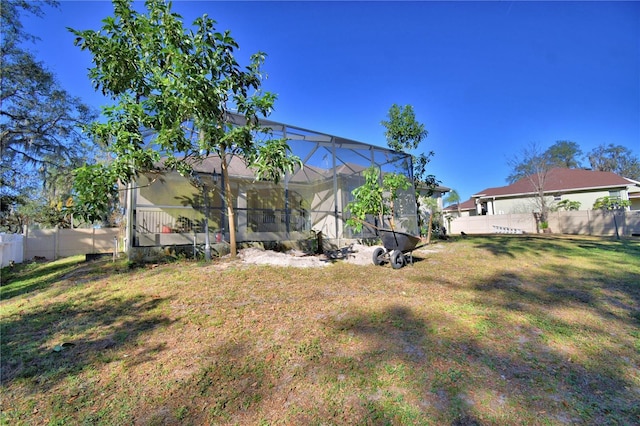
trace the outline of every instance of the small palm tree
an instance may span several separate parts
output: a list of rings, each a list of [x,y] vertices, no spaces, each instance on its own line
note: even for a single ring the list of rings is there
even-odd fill
[[[460,197],[456,190],[452,189],[444,200],[447,204],[447,206],[454,205],[452,204],[457,204],[458,216],[461,216],[460,201]]]

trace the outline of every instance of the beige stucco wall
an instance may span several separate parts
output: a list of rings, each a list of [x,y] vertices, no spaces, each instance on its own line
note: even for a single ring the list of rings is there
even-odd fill
[[[25,234],[24,245],[24,259],[32,259],[37,256],[45,258],[49,260],[81,254],[100,253],[104,253],[113,252],[115,248],[114,238],[120,238],[120,230],[117,228],[107,228],[95,229],[61,229],[27,230]],[[120,243],[119,250],[123,249]]]
[[[534,212],[540,210],[539,206],[539,202],[536,197],[523,197],[521,198],[499,198],[493,201],[494,205],[493,214],[521,214]],[[549,196],[545,197],[548,206],[552,209],[556,206],[559,201],[564,200],[577,201],[581,203],[580,210],[591,210],[595,201],[599,198],[611,195],[607,189],[603,191],[579,192],[572,192],[559,195],[560,200],[555,200],[555,196]],[[625,190],[621,192],[621,199],[628,199],[627,191]]]
[[[529,213],[540,210],[538,201],[534,196],[529,198],[522,198],[496,199],[494,203],[494,215],[509,214],[518,214]],[[547,202],[548,204],[553,202],[553,197],[546,197]]]
[[[595,235],[615,235],[616,223],[620,236],[629,236],[640,232],[640,211],[621,211],[611,212],[587,210],[585,211],[566,211],[550,212],[549,217],[549,227],[553,233]],[[453,218],[450,223],[450,232],[454,235],[463,232],[470,234],[486,234],[502,232],[512,232],[537,233],[536,223],[532,213],[527,214],[514,214],[477,216]]]
[[[478,215],[475,211],[463,210],[459,212],[457,211],[445,211],[444,214],[445,216],[449,216],[453,218],[462,217],[466,217]]]

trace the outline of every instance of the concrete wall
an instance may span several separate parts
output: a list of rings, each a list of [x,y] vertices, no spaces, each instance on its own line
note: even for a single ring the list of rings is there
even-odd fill
[[[571,211],[551,212],[548,217],[549,227],[553,233],[609,236],[616,234],[616,225],[620,236],[629,236],[640,233],[640,211],[623,211],[609,212],[588,210],[586,211]],[[512,214],[477,216],[454,218],[450,221],[449,232],[454,235],[464,232],[468,234],[483,234],[503,232],[508,233],[537,233],[536,221],[532,213],[526,214]]]

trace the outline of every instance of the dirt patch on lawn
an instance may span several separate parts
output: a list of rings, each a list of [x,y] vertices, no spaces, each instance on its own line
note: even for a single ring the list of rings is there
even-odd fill
[[[368,265],[373,263],[372,259],[374,250],[381,246],[369,246],[358,244],[354,244],[338,250],[328,251],[320,255],[310,255],[300,251],[291,250],[285,253],[255,248],[249,248],[238,251],[238,256],[244,264],[264,264],[280,266],[287,266],[307,268],[310,267],[324,267],[336,262],[342,262],[359,265]],[[415,251],[415,253],[427,253],[441,250],[443,246],[432,245]]]

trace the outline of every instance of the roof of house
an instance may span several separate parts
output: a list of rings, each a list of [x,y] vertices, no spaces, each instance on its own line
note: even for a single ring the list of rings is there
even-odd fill
[[[596,171],[580,169],[554,168],[549,171],[544,182],[544,192],[576,191],[609,188],[621,188],[636,183],[611,172]],[[531,179],[527,178],[523,178],[508,186],[488,188],[473,195],[474,198],[483,197],[498,197],[522,195],[536,193],[537,189]]]
[[[458,209],[458,204],[453,204],[448,206],[443,209],[445,211],[455,211],[453,212],[460,210],[460,211],[469,210],[474,210],[476,209],[476,205],[475,200],[471,198],[471,199],[465,201],[459,204],[459,208]]]
[[[416,181],[416,188],[421,194],[425,192],[427,192],[431,190],[439,192],[443,194],[451,191],[451,188],[441,185],[437,185],[433,188],[432,188],[423,182],[419,181]]]

